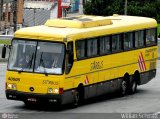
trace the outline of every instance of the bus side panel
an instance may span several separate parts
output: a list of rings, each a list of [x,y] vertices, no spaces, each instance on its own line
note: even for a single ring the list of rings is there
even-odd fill
[[[97,96],[102,95],[109,91],[110,89],[109,90],[110,84],[109,80],[108,82],[104,81],[109,79],[110,72],[108,70],[106,71],[100,71],[99,74],[99,82],[100,82],[102,83],[98,83],[97,90]]]
[[[93,72],[95,73],[87,74],[86,77],[85,82],[86,84],[88,79],[88,83],[90,83],[88,90],[88,93],[87,98],[91,98],[96,96],[97,87],[97,83],[96,85],[98,78],[98,72]]]
[[[156,70],[152,70],[147,72],[141,73],[140,77],[141,75],[140,79],[141,77],[140,84],[141,85],[145,84],[152,80],[155,76],[156,74]]]
[[[142,53],[144,60],[144,62],[138,63],[140,62],[136,63],[140,65],[141,64],[145,65],[146,68],[142,67],[141,69],[139,66],[140,76],[140,81],[139,85],[145,84],[149,82],[149,81],[155,77],[156,73],[157,62],[158,54],[158,47],[156,46],[152,46],[154,47],[149,47],[144,49],[135,51],[135,53],[139,54]]]

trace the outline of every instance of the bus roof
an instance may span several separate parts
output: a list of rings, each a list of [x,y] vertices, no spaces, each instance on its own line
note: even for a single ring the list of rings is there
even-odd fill
[[[76,39],[83,39],[85,38],[98,36],[110,34],[117,34],[117,33],[133,31],[137,30],[150,28],[157,27],[157,23],[155,19],[143,17],[131,16],[115,15],[106,17],[98,16],[93,16],[81,15],[81,16],[56,19],[48,20],[44,25],[31,27],[23,28],[15,32],[15,37],[18,38],[22,38],[40,40],[60,41],[63,42],[67,37],[67,40]]]

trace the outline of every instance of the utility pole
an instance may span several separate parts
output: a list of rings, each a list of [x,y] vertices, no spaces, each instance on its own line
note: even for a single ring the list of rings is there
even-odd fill
[[[14,0],[13,3],[13,20],[14,32],[17,30],[17,0]]]
[[[127,0],[125,0],[125,3],[124,14],[127,15]]]
[[[17,5],[17,24],[20,26],[18,27],[22,26],[23,20],[23,3],[24,5],[23,0],[18,0]]]
[[[5,8],[5,26],[4,24],[5,29],[7,29],[8,23],[8,9],[9,11],[8,7],[8,3],[6,3]]]
[[[2,21],[3,17],[3,0],[0,0],[0,21]]]
[[[62,16],[62,7],[61,6],[62,0],[58,0],[58,13],[57,18],[61,18]]]
[[[0,32],[2,30],[2,26],[3,14],[3,0],[0,0]]]
[[[80,0],[79,3],[80,1],[79,6],[79,13],[82,14],[83,14],[83,8],[84,0]]]

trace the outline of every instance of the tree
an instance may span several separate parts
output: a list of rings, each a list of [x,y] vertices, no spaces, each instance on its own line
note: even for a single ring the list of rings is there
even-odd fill
[[[84,6],[84,13],[86,14],[97,15],[106,16],[116,14],[124,14],[124,6],[125,0],[87,0],[86,4]],[[157,19],[160,23],[160,0],[128,0],[127,14],[129,15],[140,16],[151,17]]]

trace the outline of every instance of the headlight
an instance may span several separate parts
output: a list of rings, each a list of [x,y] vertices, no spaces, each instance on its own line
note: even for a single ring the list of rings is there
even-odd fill
[[[48,93],[53,93],[53,89],[51,88],[49,88],[48,91]]]
[[[8,87],[10,89],[12,89],[12,84],[8,84],[7,88]]]
[[[48,88],[48,93],[54,93],[58,94],[59,92],[59,90],[57,89]]]
[[[15,84],[12,84],[12,89],[16,90],[17,88]]]
[[[7,89],[11,89],[16,90],[17,89],[16,84],[7,84]]]
[[[59,93],[59,90],[58,89],[54,89],[54,93],[57,93],[55,94]]]

